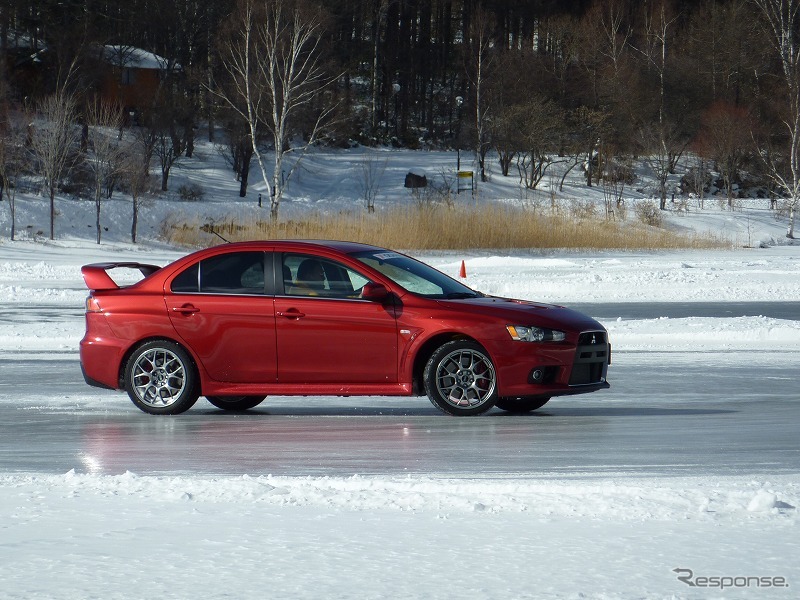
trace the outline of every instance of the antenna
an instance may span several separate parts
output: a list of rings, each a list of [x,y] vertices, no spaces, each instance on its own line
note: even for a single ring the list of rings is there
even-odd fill
[[[223,242],[227,243],[231,243],[230,241],[225,238],[220,234],[216,231],[214,230],[213,226],[209,226],[209,232],[214,235],[220,238]]]

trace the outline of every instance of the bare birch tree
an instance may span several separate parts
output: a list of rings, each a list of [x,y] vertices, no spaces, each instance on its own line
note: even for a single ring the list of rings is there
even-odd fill
[[[473,65],[468,65],[467,74],[474,91],[475,99],[476,155],[482,183],[488,180],[485,169],[486,156],[491,147],[489,120],[491,109],[488,99],[487,86],[487,79],[491,68],[493,57],[493,46],[491,35],[493,24],[492,18],[488,12],[480,12],[474,22],[474,30],[472,34],[472,53],[470,57]]]
[[[793,238],[797,206],[800,201],[800,35],[798,31],[800,24],[800,0],[751,0],[760,10],[764,17],[772,46],[779,56],[785,88],[787,105],[783,121],[788,137],[788,154],[785,161],[789,171],[779,168],[779,162],[771,159],[767,163],[770,175],[788,195],[789,220],[786,237]]]
[[[36,158],[39,174],[43,177],[50,204],[50,240],[55,239],[55,195],[61,181],[74,161],[81,134],[76,126],[76,104],[72,95],[60,91],[38,102],[38,118],[30,133],[30,144]]]
[[[661,0],[649,6],[645,5],[644,12],[644,23],[645,27],[644,46],[637,49],[643,56],[647,65],[654,71],[658,79],[658,123],[654,126],[647,124],[640,133],[640,140],[644,145],[645,151],[649,153],[649,162],[659,182],[660,200],[660,210],[666,210],[666,185],[667,177],[674,169],[675,164],[689,142],[681,138],[677,125],[667,115],[666,104],[668,57],[673,39],[673,27],[679,18],[671,13],[671,0]]]
[[[321,91],[336,79],[327,75],[324,69],[320,37],[323,33],[322,22],[318,12],[302,11],[299,5],[282,0],[241,0],[238,11],[232,20],[230,32],[222,47],[222,67],[229,80],[228,91],[215,91],[247,124],[255,158],[270,200],[271,219],[277,220],[280,205],[286,186],[309,148],[319,139],[334,107],[320,105]],[[291,147],[290,138],[295,132],[293,119],[306,108],[315,113],[305,134],[304,142],[296,147]],[[274,148],[274,160],[270,174],[266,153],[258,144],[264,128]],[[287,154],[294,151],[300,154],[284,174]]]

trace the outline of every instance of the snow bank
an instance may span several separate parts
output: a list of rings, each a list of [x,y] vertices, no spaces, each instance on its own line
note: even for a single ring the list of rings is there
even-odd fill
[[[781,519],[794,523],[800,500],[800,484],[794,477],[773,477],[770,481],[744,480],[740,477],[612,478],[595,479],[591,474],[577,475],[569,480],[549,479],[546,473],[532,479],[502,478],[453,479],[422,477],[355,476],[351,477],[294,477],[260,476],[214,477],[192,476],[139,476],[130,472],[115,476],[80,474],[73,470],[63,475],[0,475],[0,493],[8,497],[42,495],[52,498],[100,497],[129,498],[137,502],[192,503],[199,505],[253,505],[312,507],[352,512],[387,511],[433,512],[441,516],[466,513],[526,513],[545,520],[559,518],[670,521],[690,519],[749,520],[757,512],[765,518]]]

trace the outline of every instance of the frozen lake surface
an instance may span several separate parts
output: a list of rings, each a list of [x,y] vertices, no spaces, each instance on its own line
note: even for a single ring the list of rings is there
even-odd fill
[[[63,473],[72,470],[97,474],[223,474],[336,476],[402,474],[468,477],[492,475],[602,476],[607,474],[672,475],[763,473],[796,473],[800,464],[797,367],[800,353],[794,352],[777,359],[772,353],[731,352],[727,354],[616,352],[610,373],[611,391],[553,399],[547,406],[527,416],[509,415],[495,408],[483,418],[445,418],[424,398],[268,398],[261,406],[244,414],[224,413],[201,399],[191,411],[177,418],[148,418],[139,413],[124,393],[86,389],[73,355],[54,360],[49,356],[0,359],[4,376],[0,388],[0,472]]]

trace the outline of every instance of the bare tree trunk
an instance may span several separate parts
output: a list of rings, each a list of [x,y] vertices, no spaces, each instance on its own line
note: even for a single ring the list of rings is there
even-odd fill
[[[477,145],[476,150],[480,172],[481,181],[485,183],[488,179],[485,170],[485,160],[489,147],[487,139],[487,117],[489,113],[489,108],[485,104],[484,96],[485,72],[488,68],[488,54],[490,46],[489,31],[489,17],[485,15],[478,19],[477,26],[478,46],[476,60],[475,88]]]
[[[96,241],[99,245],[101,241],[101,207],[104,191],[109,188],[111,180],[119,173],[123,150],[118,136],[110,133],[122,127],[122,112],[120,107],[101,102],[96,102],[88,105],[86,117],[86,130],[87,142],[91,142],[91,152],[87,159],[87,165],[93,176],[96,213]]]
[[[10,115],[6,116],[4,127],[0,128],[0,203],[5,198],[9,203],[10,229],[10,239],[14,241],[16,230],[16,192],[19,186],[19,181],[25,164],[31,160],[25,143],[27,124],[31,122],[30,115],[24,114]]]
[[[131,242],[136,245],[137,242],[138,216],[138,198],[135,194],[132,198],[132,209]]]
[[[80,138],[76,122],[76,104],[72,96],[62,90],[45,98],[38,104],[39,122],[32,130],[30,140],[33,151],[37,158],[41,176],[45,178],[50,204],[50,240],[55,239],[55,197],[58,186],[73,160]]]
[[[645,48],[637,50],[643,55],[650,66],[656,73],[659,82],[658,127],[658,157],[659,167],[655,169],[659,184],[661,210],[666,210],[666,183],[671,167],[667,164],[671,156],[671,141],[668,137],[671,131],[672,127],[667,118],[666,111],[666,79],[668,42],[670,41],[670,29],[677,19],[668,15],[667,0],[661,1],[645,8]]]
[[[253,154],[252,146],[249,144],[243,144],[239,155],[239,165],[238,174],[240,182],[240,186],[239,197],[246,197],[250,171]]]
[[[761,11],[765,19],[770,40],[780,59],[783,72],[783,78],[788,94],[788,115],[784,122],[790,140],[788,153],[790,178],[784,175],[774,162],[770,161],[770,175],[789,194],[789,221],[786,235],[790,238],[794,238],[795,211],[800,199],[800,40],[797,29],[800,25],[800,0],[751,0]]]
[[[378,111],[378,102],[380,87],[378,74],[380,65],[379,60],[379,51],[381,40],[381,32],[385,21],[388,4],[387,0],[381,0],[375,4],[375,9],[373,15],[373,50],[371,74],[371,132],[373,135],[377,131],[378,123],[377,119]]]

